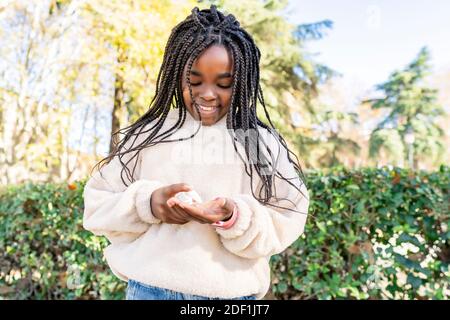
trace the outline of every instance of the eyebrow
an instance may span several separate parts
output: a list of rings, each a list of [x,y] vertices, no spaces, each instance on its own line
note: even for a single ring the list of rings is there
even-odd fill
[[[227,78],[232,77],[231,73],[227,72],[225,73],[223,73],[219,74],[217,78]],[[202,76],[201,72],[197,71],[198,70],[191,69],[191,74],[197,76]]]

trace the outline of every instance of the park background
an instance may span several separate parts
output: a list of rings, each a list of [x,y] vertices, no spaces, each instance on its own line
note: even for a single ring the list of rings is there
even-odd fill
[[[63,0],[0,0],[0,299],[122,299],[125,285],[114,277],[106,266],[101,252],[108,242],[82,229],[83,187],[93,165],[107,155],[111,148],[111,134],[137,120],[147,109],[152,97],[166,42],[172,28],[187,16],[193,7],[207,8],[212,4],[234,15],[253,36],[262,53],[261,83],[271,118],[297,155],[307,176],[312,202],[305,233],[285,252],[272,258],[272,287],[266,299],[447,299],[450,295],[449,197],[450,123],[450,43],[446,40],[450,31],[450,3],[444,0],[429,2],[421,0],[308,1],[254,0],[245,1],[137,0]]]

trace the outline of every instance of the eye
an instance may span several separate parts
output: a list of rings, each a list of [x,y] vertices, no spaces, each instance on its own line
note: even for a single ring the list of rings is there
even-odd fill
[[[193,86],[197,86],[201,84],[201,82],[197,83],[190,83],[192,87]]]
[[[226,89],[231,88],[231,85],[222,85],[218,84],[218,87]]]

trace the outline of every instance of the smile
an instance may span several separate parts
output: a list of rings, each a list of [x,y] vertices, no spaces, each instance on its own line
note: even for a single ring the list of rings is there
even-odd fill
[[[201,113],[213,113],[219,108],[217,107],[207,107],[202,105],[198,105],[200,110],[203,112]]]

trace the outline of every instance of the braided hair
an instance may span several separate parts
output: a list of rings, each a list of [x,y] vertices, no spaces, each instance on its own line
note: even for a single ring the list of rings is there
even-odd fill
[[[137,162],[135,161],[132,173],[128,167],[128,163],[138,156],[140,150],[157,144],[191,139],[198,131],[186,138],[168,139],[185,122],[187,110],[183,100],[181,81],[183,70],[187,64],[186,80],[192,100],[194,102],[190,80],[191,69],[194,61],[203,51],[212,45],[221,45],[226,47],[231,54],[234,65],[231,104],[226,117],[226,126],[232,138],[235,150],[245,165],[246,174],[250,177],[252,194],[261,204],[284,208],[268,202],[273,198],[280,200],[274,195],[275,177],[282,179],[294,187],[303,195],[302,190],[290,181],[300,176],[303,184],[305,179],[297,157],[288,147],[281,135],[277,133],[266,108],[261,87],[259,83],[260,75],[259,65],[261,54],[251,35],[244,30],[232,14],[225,15],[213,5],[209,9],[199,10],[196,6],[186,19],[174,27],[165,47],[163,61],[157,77],[155,94],[151,101],[149,109],[135,123],[112,134],[112,142],[119,133],[125,134],[124,138],[117,143],[113,142],[114,150],[96,165],[97,166],[103,162],[107,163],[117,155],[122,165],[121,180],[127,185],[123,177],[124,172],[130,181],[134,181],[133,177]],[[258,134],[258,128],[262,128],[275,137],[286,150],[288,159],[293,165],[297,174],[295,178],[284,178],[276,168],[277,161],[265,142]],[[164,132],[159,133],[172,106],[178,110],[179,118],[175,124]],[[253,188],[254,169],[259,176],[263,184],[256,196]],[[258,99],[270,124],[266,125],[257,116],[257,103]],[[247,160],[252,164],[247,164],[243,157],[237,149],[236,142],[240,143],[244,148]],[[141,144],[132,147],[140,134],[147,134]],[[123,155],[136,151],[125,164],[122,160]],[[129,149],[124,146],[134,135],[134,140]],[[260,152],[260,148],[265,148],[269,155],[270,159]],[[155,122],[153,126],[143,131],[151,122]],[[246,135],[248,131],[257,132],[253,135]],[[289,154],[293,155],[297,161],[293,161]],[[291,211],[299,211],[286,208]]]

